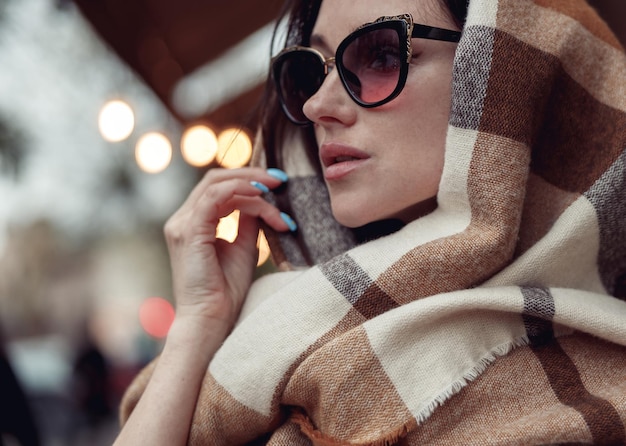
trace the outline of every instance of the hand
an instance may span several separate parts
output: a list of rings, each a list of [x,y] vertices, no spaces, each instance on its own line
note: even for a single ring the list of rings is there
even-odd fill
[[[259,168],[244,168],[235,170],[211,169],[194,189],[179,210],[167,221],[164,231],[171,262],[174,290],[177,306],[177,318],[200,318],[223,324],[226,334],[234,324],[251,283],[258,256],[256,245],[259,227],[259,218],[276,231],[290,231],[289,218],[262,197],[264,186],[271,189],[280,185],[282,180]],[[237,239],[232,243],[216,238],[216,229],[219,219],[231,213],[236,209],[240,210],[239,231]]]
[[[167,445],[186,444],[196,402],[209,362],[228,334],[237,317],[251,282],[258,255],[256,247],[259,217],[278,232],[293,229],[293,222],[261,196],[264,190],[276,187],[286,180],[286,175],[281,179],[259,168],[244,168],[236,170],[212,169],[198,184],[181,207],[167,222],[164,230],[171,260],[177,313],[163,349],[147,385],[135,407],[116,440],[115,445],[134,445],[138,444]],[[220,219],[236,209],[240,210],[239,236],[233,244],[216,238],[216,227]]]

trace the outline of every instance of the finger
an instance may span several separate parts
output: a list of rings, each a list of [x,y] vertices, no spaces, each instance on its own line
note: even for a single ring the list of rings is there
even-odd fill
[[[241,214],[239,222],[239,231],[237,241],[243,244],[252,245],[256,247],[260,227],[258,219],[247,214]]]
[[[258,253],[257,242],[259,235],[259,219],[244,214],[240,216],[238,232],[236,239],[230,246],[229,254],[231,259],[239,258],[247,268],[241,266],[237,268],[231,269],[239,262],[235,261],[221,263],[224,265],[224,274],[232,288],[240,290],[234,295],[245,295],[248,281],[252,279],[253,272],[258,260]],[[239,288],[244,285],[245,289]],[[245,271],[248,274],[241,274]]]
[[[193,206],[183,206],[182,211],[189,210],[192,215],[197,215],[202,221],[215,222],[219,219],[229,214],[236,209],[241,198],[259,197],[259,200],[264,201],[260,197],[263,192],[257,187],[245,180],[237,178],[220,182],[204,189],[193,204]]]
[[[235,210],[239,210],[241,216],[245,215],[251,217],[263,220],[269,226],[275,230],[280,231],[296,230],[291,226],[290,218],[273,205],[265,200],[261,197],[251,197],[237,196],[228,202],[226,207],[222,208],[219,213],[225,216]]]
[[[184,204],[166,223],[165,228],[166,237],[175,240],[183,240],[193,237],[200,236],[209,241],[213,240],[219,219],[231,213],[239,204],[237,197],[257,198],[261,201],[265,201],[259,197],[262,193],[259,189],[244,180],[235,179],[216,184],[204,190],[204,194],[200,196],[193,206],[189,203]]]
[[[261,197],[263,191],[255,185],[240,178],[234,178],[217,183],[206,189],[203,194],[199,196],[194,208],[195,214],[205,221],[215,221],[226,216],[236,209],[251,216],[261,218],[268,224],[278,230],[288,230],[288,225],[278,209]]]
[[[274,205],[261,198],[262,191],[244,180],[238,178],[217,183],[206,189],[193,206],[189,205],[181,207],[168,221],[164,227],[166,239],[170,245],[174,245],[195,240],[200,243],[211,243],[215,241],[216,231],[220,219],[228,215],[237,209],[243,214],[256,218],[260,218],[269,226],[277,231],[295,231],[297,227],[291,218],[277,209]]]
[[[181,240],[199,237],[206,242],[214,242],[216,229],[220,219],[230,214],[235,210],[239,210],[241,214],[261,219],[269,226],[278,231],[294,230],[293,224],[290,218],[260,196],[262,192],[252,185],[240,179],[227,181],[214,185],[206,190],[204,195],[200,197],[193,208],[179,210],[166,224],[166,235],[177,240]]]
[[[233,244],[235,248],[249,254],[250,261],[255,264],[258,257],[257,245],[259,230],[259,219],[246,214],[241,214],[239,220],[239,224],[237,236]]]
[[[190,194],[187,201],[192,205],[201,197],[206,189],[218,183],[236,179],[246,180],[248,182],[257,182],[264,185],[269,189],[277,187],[286,180],[286,175],[278,174],[271,175],[268,171],[261,168],[251,167],[237,169],[211,169],[194,188]]]
[[[268,183],[278,185],[289,180],[286,173],[276,168],[265,169],[257,167],[243,167],[245,168],[231,169],[213,169],[208,172],[206,176],[209,183],[222,181],[235,178],[239,178],[251,180],[262,180]]]

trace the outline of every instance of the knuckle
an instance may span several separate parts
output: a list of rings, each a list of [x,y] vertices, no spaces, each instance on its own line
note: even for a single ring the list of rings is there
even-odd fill
[[[213,168],[208,170],[208,171],[205,175],[204,179],[208,184],[212,184],[223,180],[226,169],[222,168]]]
[[[179,224],[178,219],[172,217],[166,221],[165,226],[164,224],[163,230],[166,240],[170,242],[179,242],[184,240],[184,234],[182,230],[183,226]]]

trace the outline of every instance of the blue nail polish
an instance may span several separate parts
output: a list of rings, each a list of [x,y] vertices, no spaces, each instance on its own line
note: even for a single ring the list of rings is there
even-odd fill
[[[260,190],[264,193],[268,193],[270,191],[268,187],[261,183],[256,181],[251,181],[250,184]]]
[[[293,219],[287,214],[281,211],[280,215],[282,219],[288,226],[290,231],[292,232],[296,231],[297,227],[297,225]]]
[[[281,181],[282,182],[287,182],[288,180],[288,175],[283,171],[279,169],[275,168],[269,168],[268,170],[267,168],[267,173],[271,176]]]

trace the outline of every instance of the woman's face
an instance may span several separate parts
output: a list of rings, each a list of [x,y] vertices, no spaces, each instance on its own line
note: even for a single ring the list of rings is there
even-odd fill
[[[452,66],[456,44],[447,42],[412,38],[412,58],[405,87],[398,97],[388,103],[376,108],[364,108],[356,104],[348,95],[341,83],[336,70],[332,70],[316,94],[305,103],[303,111],[314,124],[325,181],[329,191],[333,214],[340,223],[349,227],[356,227],[385,218],[398,218],[408,222],[433,210],[444,161],[444,148],[451,98]],[[410,13],[416,23],[451,29],[457,29],[436,0],[324,0],[312,35],[312,46],[328,57],[334,56],[338,45],[344,38],[362,24],[373,21],[379,17]]]

